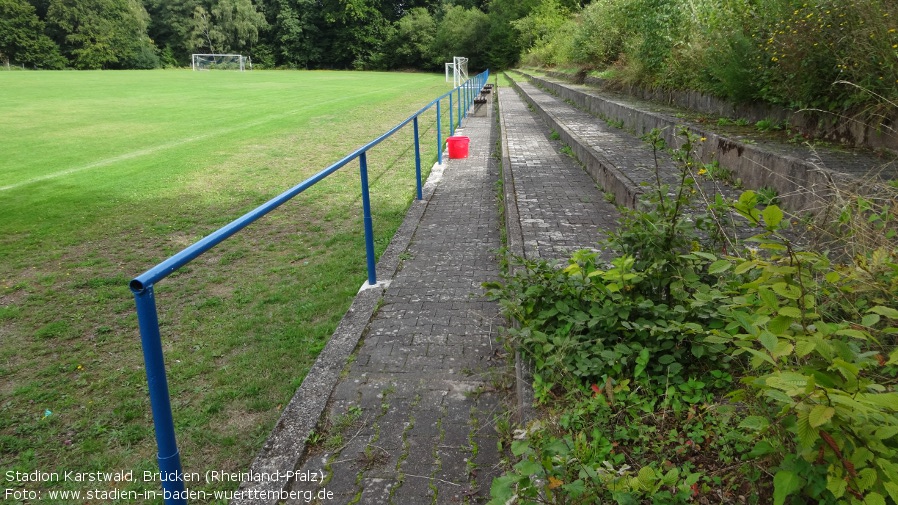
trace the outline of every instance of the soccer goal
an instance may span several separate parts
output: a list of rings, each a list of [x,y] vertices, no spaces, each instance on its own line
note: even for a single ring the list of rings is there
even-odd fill
[[[226,70],[245,71],[247,68],[252,71],[252,65],[249,57],[237,54],[192,54],[192,67],[194,71],[211,70]]]
[[[445,63],[446,82],[449,82],[450,70],[452,71],[453,86],[457,87],[468,80],[468,58],[464,57],[454,57],[452,63]]]

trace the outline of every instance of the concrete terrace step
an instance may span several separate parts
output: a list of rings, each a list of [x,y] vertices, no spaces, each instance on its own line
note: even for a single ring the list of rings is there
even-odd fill
[[[563,145],[559,140],[552,140],[549,127],[536,113],[529,110],[527,105],[513,88],[501,88],[498,93],[502,141],[502,170],[507,248],[512,255],[532,260],[563,260],[579,249],[596,249],[597,242],[615,228],[619,214],[616,206],[608,201],[604,193],[574,159],[561,152]],[[516,372],[517,420],[522,421],[533,417],[533,395],[528,364],[517,351],[515,358]],[[516,267],[513,262],[510,267],[513,272]]]
[[[562,142],[550,139],[550,130],[540,117],[529,111],[527,105],[512,89],[504,88],[498,92],[503,140],[503,173],[506,195],[507,229],[511,253],[530,259],[563,260],[579,249],[596,249],[598,241],[606,237],[608,231],[613,229],[619,214],[615,206],[608,202],[604,193],[574,159],[561,152]],[[522,248],[514,245],[516,235],[523,242]]]
[[[595,180],[601,184],[604,190],[614,195],[616,203],[635,208],[645,191],[650,191],[657,185],[657,179],[675,189],[681,178],[681,169],[666,152],[659,150],[655,154],[647,143],[620,129],[592,115],[569,104],[529,83],[515,81],[514,86],[522,96],[573,151]],[[714,194],[721,194],[727,199],[736,199],[741,191],[723,182],[692,173],[702,193],[712,202]]]
[[[665,150],[653,151],[649,144],[631,134],[569,104],[529,83],[513,80],[513,85],[520,95],[546,123],[571,149],[595,181],[608,193],[614,196],[614,202],[635,209],[647,191],[656,191],[658,179],[668,186],[668,196],[673,198],[682,178],[682,169]],[[687,175],[696,181],[691,204],[684,210],[685,218],[693,221],[708,215],[708,208],[719,194],[726,202],[736,200],[743,191],[722,180],[712,178],[710,174],[700,175],[694,166]],[[758,230],[731,209],[725,214],[717,213],[729,242],[733,239],[745,239],[757,234]]]
[[[663,129],[668,145],[677,146],[676,128],[681,125],[686,126],[695,134],[706,139],[699,147],[698,156],[705,162],[718,161],[720,165],[731,170],[747,189],[756,189],[766,187],[775,189],[786,206],[795,211],[816,211],[830,203],[838,191],[867,191],[863,188],[869,181],[898,179],[898,162],[894,156],[860,149],[845,149],[822,146],[810,147],[790,144],[749,134],[734,135],[712,130],[710,126],[684,118],[684,110],[582,85],[573,84],[560,80],[524,73],[531,83],[595,116],[621,123],[623,128],[637,135],[642,135],[654,128]]]
[[[656,178],[656,162],[650,147],[632,134],[685,123],[673,111],[608,97],[592,89],[533,76],[531,81],[492,91],[486,104],[478,104],[456,133],[470,137],[470,157],[435,166],[425,188],[425,200],[413,203],[402,226],[379,261],[378,274],[384,284],[361,291],[285,411],[251,468],[252,475],[290,475],[293,479],[272,481],[247,480],[240,490],[255,491],[232,503],[362,503],[366,504],[475,503],[486,501],[492,478],[502,473],[494,424],[498,415],[508,415],[506,351],[496,337],[507,322],[500,316],[499,303],[487,299],[481,283],[499,279],[500,222],[496,188],[501,170],[493,149],[502,144],[501,174],[508,251],[526,259],[565,260],[577,249],[593,249],[618,222],[618,204],[633,207]],[[821,193],[836,179],[852,182],[868,175],[851,173],[871,162],[857,154],[837,164],[837,153],[806,160],[795,153],[785,156],[689,125],[707,141],[701,143],[705,158],[743,164],[730,166],[748,187],[774,186],[791,205],[813,204],[800,184],[819,184]],[[518,373],[518,414],[526,419],[532,397],[522,363]],[[657,173],[665,183],[676,183],[678,170],[668,156],[659,154]],[[702,180],[702,189],[735,198],[739,191]],[[625,124],[621,130],[592,115],[597,113]],[[563,151],[566,143],[586,167]],[[839,172],[817,166],[825,163],[844,168]],[[311,475],[326,477],[324,482],[310,482]],[[498,104],[500,122],[496,123],[494,105]]]
[[[491,161],[495,135],[490,104],[483,105],[456,133],[472,138],[469,158],[448,161],[440,183],[428,203],[401,266],[384,294],[383,303],[371,321],[354,360],[332,393],[328,410],[331,442],[310,452],[298,468],[313,472],[322,469],[332,478],[323,486],[335,494],[337,503],[395,504],[418,503],[450,503],[487,497],[492,476],[498,471],[498,454],[493,419],[502,410],[501,395],[491,383],[504,361],[493,358],[502,350],[496,339],[500,323],[497,303],[484,300],[481,283],[498,279],[499,269],[496,252],[499,248],[498,207],[494,191],[499,169]],[[354,409],[362,417],[341,427],[340,420],[352,415]],[[308,490],[308,483],[293,482],[294,491]]]

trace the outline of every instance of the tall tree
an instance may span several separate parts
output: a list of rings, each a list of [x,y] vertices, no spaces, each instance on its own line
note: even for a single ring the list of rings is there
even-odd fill
[[[200,5],[200,0],[144,0],[144,4],[150,16],[150,23],[148,27],[148,34],[157,47],[161,49],[167,64],[187,64],[190,60],[191,47],[189,43],[193,27],[193,14],[196,7]]]
[[[522,35],[515,27],[513,22],[527,16],[536,6],[540,4],[540,0],[490,0],[487,8],[490,21],[488,63],[491,68],[501,69],[515,66],[518,62],[524,47]]]
[[[44,21],[46,18],[49,7],[51,0],[27,0],[29,4],[30,4],[35,8],[38,18]]]
[[[0,0],[0,59],[8,66],[10,61],[34,67],[55,69],[64,67],[65,61],[59,51],[58,47],[44,32],[44,23],[38,18],[35,8],[24,0]]]
[[[395,23],[395,30],[392,37],[385,42],[385,53],[390,56],[386,62],[387,68],[412,68],[432,70],[440,70],[433,63],[431,53],[437,27],[434,19],[428,10],[422,7],[414,7],[407,14]]]
[[[329,61],[326,66],[361,69],[370,68],[382,61],[381,43],[389,37],[392,29],[391,23],[385,18],[381,10],[382,5],[374,0],[321,0],[321,6],[324,23],[321,30],[322,51]]]
[[[251,54],[253,45],[258,41],[260,31],[268,26],[264,16],[250,0],[220,0],[212,8],[212,13],[217,27],[223,38],[223,50],[231,52],[242,52]]]
[[[211,6],[211,12],[202,6],[196,6],[194,10],[190,36],[188,40],[188,47],[194,51],[200,51],[207,50],[211,53],[237,52],[251,54],[253,45],[258,41],[260,31],[268,26],[264,16],[250,0],[220,0]]]
[[[458,5],[452,5],[445,8],[442,18],[438,25],[437,31],[433,43],[432,62],[435,66],[442,67],[445,62],[452,61],[453,56],[464,56],[470,59],[469,70],[484,69],[488,66],[488,48],[489,20],[488,16],[477,8],[465,8]]]
[[[316,65],[321,61],[322,55],[320,28],[323,23],[320,9],[316,7],[316,0],[275,0],[271,7],[269,18],[271,28],[270,33],[269,44],[276,48],[273,52],[276,64],[301,68],[308,68]]]
[[[158,65],[154,47],[147,34],[149,17],[139,0],[51,0],[47,15],[49,23],[57,29],[62,39],[61,46],[77,69],[123,68],[151,68]]]
[[[188,41],[188,48],[193,52],[221,53],[225,51],[221,46],[224,41],[224,34],[219,31],[217,27],[213,22],[212,15],[202,6],[199,5],[194,8],[190,35]]]

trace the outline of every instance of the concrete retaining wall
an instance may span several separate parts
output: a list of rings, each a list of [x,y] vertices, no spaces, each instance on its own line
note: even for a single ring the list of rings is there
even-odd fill
[[[583,84],[601,89],[620,91],[635,97],[695,111],[700,113],[729,118],[745,118],[753,123],[763,120],[770,120],[777,123],[788,122],[793,128],[810,137],[849,145],[874,149],[887,149],[898,153],[898,133],[894,129],[898,122],[898,113],[893,110],[876,123],[869,121],[858,121],[851,117],[822,111],[810,110],[794,111],[776,106],[764,104],[739,104],[711,95],[694,91],[685,91],[652,89],[636,86],[625,86],[613,85],[604,79],[587,76],[583,78]],[[545,73],[557,79],[576,82],[576,77],[566,73],[550,71]]]
[[[834,195],[835,189],[840,186],[846,190],[856,190],[859,183],[856,179],[814,165],[803,160],[762,149],[757,146],[740,142],[722,135],[689,126],[691,133],[706,139],[697,146],[697,156],[706,163],[716,160],[735,174],[749,190],[768,187],[776,190],[783,205],[794,211],[819,211]],[[572,104],[599,117],[623,123],[623,127],[638,136],[644,135],[655,128],[659,129],[669,146],[678,147],[682,141],[676,132],[681,123],[675,118],[655,113],[642,111],[614,100],[585,92],[570,85],[529,75],[529,79],[536,85]],[[580,155],[573,143],[572,148]]]
[[[522,92],[517,83],[513,82],[513,87],[541,118],[557,132],[561,141],[570,146],[577,159],[583,163],[587,172],[603,189],[607,193],[613,194],[616,203],[634,209],[638,203],[643,191],[640,187],[615,166],[613,162],[581,141],[578,136],[565,126],[565,124],[546,111],[537,106],[527,94]]]

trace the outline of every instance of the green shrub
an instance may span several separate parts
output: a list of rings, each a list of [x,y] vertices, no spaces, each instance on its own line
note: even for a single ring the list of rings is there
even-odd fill
[[[570,58],[572,62],[586,66],[604,68],[615,62],[623,50],[623,46],[626,34],[624,21],[628,11],[628,3],[603,0],[593,2],[586,6],[578,15],[576,28],[571,35],[571,49]]]
[[[507,314],[522,324],[509,334],[535,362],[535,394],[546,416],[517,431],[510,445],[513,462],[507,473],[493,482],[491,504],[502,504],[516,496],[519,503],[686,503],[704,500],[734,501],[739,493],[753,503],[898,503],[898,247],[854,250],[853,263],[836,264],[823,253],[798,250],[792,238],[792,222],[778,206],[749,190],[728,207],[761,232],[747,241],[756,245],[724,258],[707,250],[682,211],[691,204],[692,139],[685,131],[683,147],[672,151],[683,172],[677,187],[669,188],[658,180],[641,210],[628,212],[606,245],[618,255],[603,267],[595,253],[580,250],[563,267],[545,262],[524,262],[521,272],[489,287]],[[891,206],[848,206],[842,211],[878,224],[886,221],[878,211]],[[660,149],[659,135],[655,131],[646,139]]]
[[[714,2],[702,0],[602,0],[591,3],[579,13],[570,13],[570,23],[541,23],[538,30],[523,33],[538,33],[538,40],[528,46],[529,62],[561,66],[614,67],[619,81],[651,87],[694,89],[739,101],[761,100],[793,108],[817,108],[837,112],[863,112],[863,118],[876,118],[891,102],[898,103],[898,3],[887,0],[767,0]],[[528,17],[545,19],[545,8]]]
[[[741,283],[729,302],[722,305],[719,312],[731,321],[724,330],[715,331],[705,341],[733,346],[733,356],[746,356],[748,368],[741,381],[775,409],[775,419],[746,419],[744,424],[756,430],[761,438],[754,453],[778,453],[782,460],[774,477],[774,503],[783,503],[786,497],[795,493],[824,502],[883,503],[886,496],[898,501],[898,394],[893,387],[898,357],[894,336],[898,331],[898,311],[892,306],[870,304],[883,303],[896,304],[894,296],[884,301],[877,292],[865,290],[866,276],[850,269],[835,269],[826,257],[818,253],[797,251],[781,231],[789,224],[777,206],[770,205],[759,211],[757,196],[749,191],[733,206],[736,211],[766,231],[754,238],[770,255],[734,261],[734,271]],[[898,268],[898,252],[890,254],[890,263]],[[871,295],[843,297],[842,293],[855,295],[860,291]],[[857,314],[848,320],[838,316]],[[851,305],[834,310],[832,305]]]
[[[817,0],[787,3],[788,13],[758,32],[765,35],[756,41],[763,46],[765,61],[757,67],[766,82],[763,96],[770,101],[797,107],[817,107],[829,110],[840,110],[871,102],[872,96],[868,92],[891,98],[898,96],[898,29],[898,3],[876,0],[861,2],[850,0]],[[845,80],[863,89],[836,83]]]

